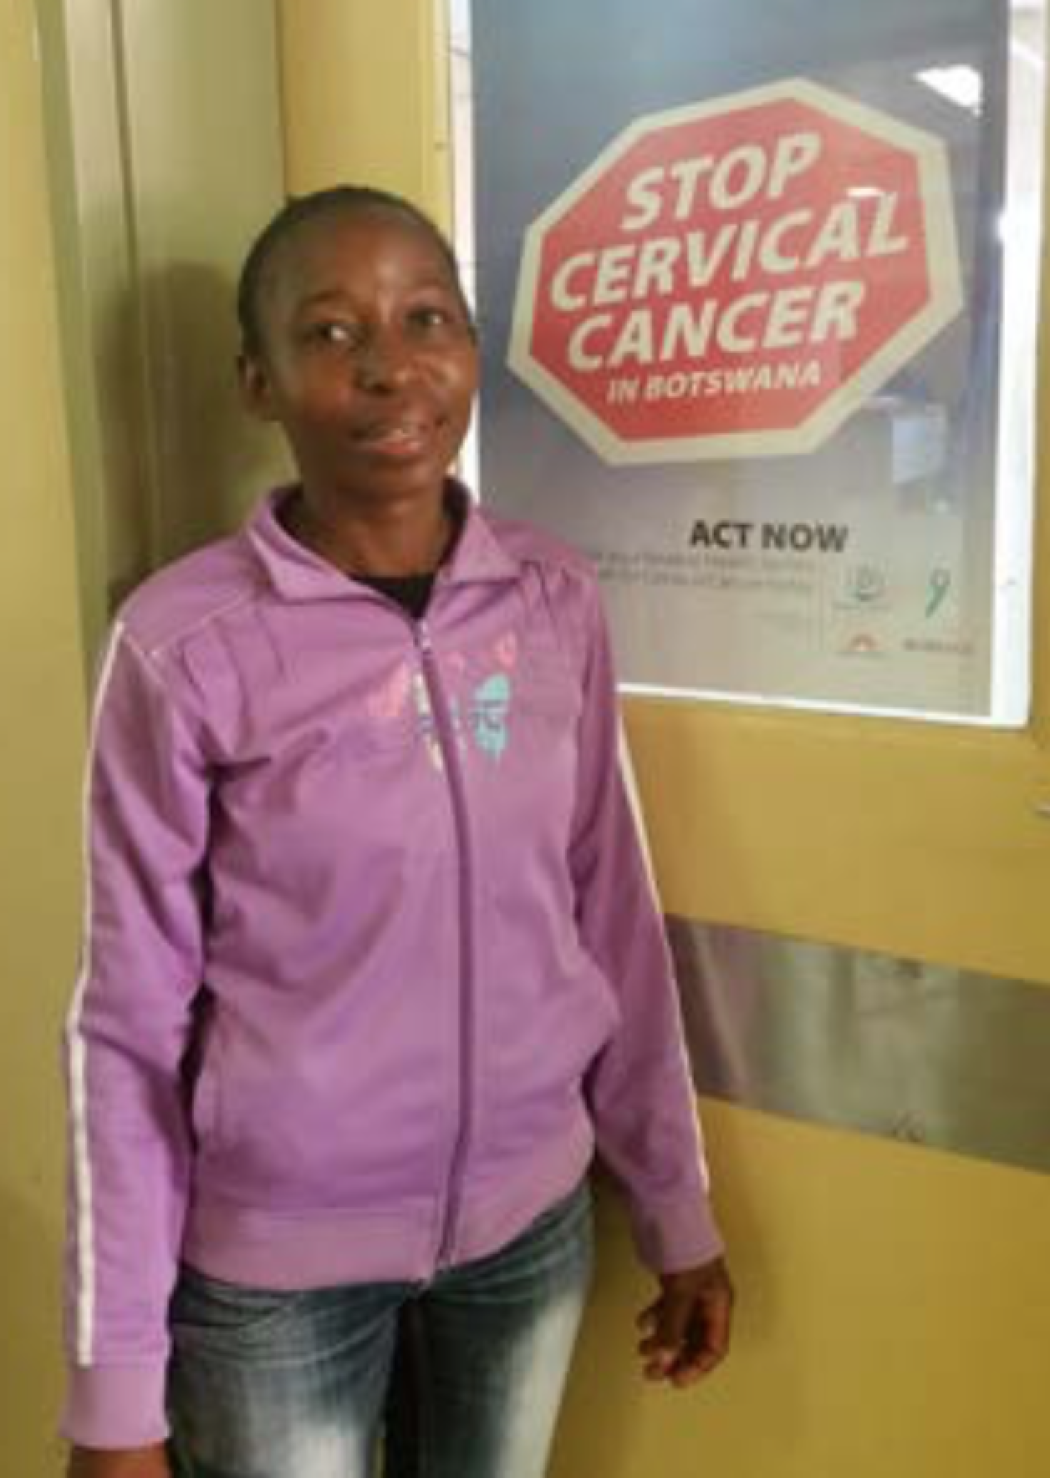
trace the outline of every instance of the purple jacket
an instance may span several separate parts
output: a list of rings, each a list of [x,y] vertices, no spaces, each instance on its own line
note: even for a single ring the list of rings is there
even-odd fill
[[[416,1280],[499,1248],[580,1180],[596,1148],[626,1190],[640,1254],[657,1271],[704,1262],[721,1249],[711,1214],[667,951],[617,766],[617,701],[595,581],[582,559],[540,533],[472,508],[422,622],[303,548],[282,530],[268,498],[243,532],[191,555],[153,577],[133,595],[115,628],[99,687],[90,771],[88,924],[84,966],[67,1026],[72,1171],[68,1319],[72,1375],[64,1433],[84,1445],[131,1446],[163,1438],[168,1302],[180,1259],[217,1278],[278,1290],[382,1279]]]

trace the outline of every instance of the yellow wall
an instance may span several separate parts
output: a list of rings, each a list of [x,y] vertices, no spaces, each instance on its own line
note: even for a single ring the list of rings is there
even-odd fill
[[[249,501],[288,470],[282,446],[240,411],[234,368],[237,340],[233,303],[236,272],[252,237],[282,201],[284,178],[274,5],[263,0],[171,0],[117,7],[104,0],[40,6],[52,200],[57,245],[67,406],[74,463],[78,550],[87,648],[97,652],[110,609],[148,570],[238,523]]]
[[[341,182],[367,183],[405,194],[447,224],[450,203],[449,164],[448,82],[444,51],[444,8],[427,0],[286,0],[279,0],[286,152],[289,190],[297,194]]]
[[[685,1395],[641,1389],[630,1354],[633,1316],[650,1293],[633,1264],[620,1216],[604,1204],[598,1289],[585,1329],[551,1478],[1003,1478],[1037,1478],[1050,1471],[1050,1426],[1046,1419],[1046,1353],[1050,1324],[1046,1254],[1050,1232],[1050,1196],[1045,1178],[705,1102],[704,1111],[723,1220],[740,1294],[735,1348],[729,1361],[707,1387]]]
[[[633,1318],[651,1293],[627,1246],[622,1216],[608,1194],[601,1197],[600,1282],[578,1355],[552,1478],[909,1478],[1032,1478],[1050,1470],[1050,1424],[1045,1419],[1046,1352],[1050,1345],[1050,1188],[1045,1177],[709,1103],[703,1105],[721,1213],[741,1294],[737,1341],[731,1361],[707,1388],[685,1396],[643,1388],[635,1370]],[[1050,981],[1050,934],[1045,927],[1047,824],[1034,808],[1050,797],[1046,748],[1048,678],[1045,648],[1036,681],[1040,711],[1031,733],[1015,736],[645,702],[630,707],[631,738],[665,902],[686,914]],[[293,189],[351,176],[406,190],[439,215],[447,211],[442,162],[448,120],[433,115],[435,56],[425,54],[427,0],[395,0],[351,6],[283,0],[284,90]],[[1040,609],[1047,611],[1047,529],[1043,526]]]
[[[894,723],[880,719],[763,711],[647,700],[628,704],[628,727],[665,904],[673,914],[874,950],[1037,982],[1050,982],[1050,930],[1046,926],[1050,819],[1041,819],[1037,807],[1050,801],[1050,753],[1032,732],[957,731],[940,726]]]
[[[0,1345],[0,1468],[18,1478],[51,1478],[60,1470],[55,1429],[59,1391],[57,1280],[60,1252],[59,1032],[76,961],[79,764],[85,724],[70,481],[58,369],[54,289],[44,186],[41,100],[31,5],[5,0],[0,7],[0,167],[4,201],[0,229],[0,430],[4,464],[0,485],[0,984],[0,1307],[4,1333]]]

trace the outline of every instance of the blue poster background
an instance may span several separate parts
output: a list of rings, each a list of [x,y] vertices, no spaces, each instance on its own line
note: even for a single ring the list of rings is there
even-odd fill
[[[479,435],[481,495],[496,507],[541,523],[590,553],[601,568],[622,677],[628,684],[903,710],[980,714],[988,705],[1001,276],[1000,215],[1004,201],[1008,6],[997,0],[732,0],[528,0],[477,0],[472,6],[477,303],[485,363]],[[949,149],[965,301],[964,311],[814,454],[614,468],[602,461],[507,368],[506,359],[523,236],[530,224],[634,118],[797,76],[819,82],[941,138]],[[696,529],[721,519],[778,521],[844,530],[841,547],[758,561],[697,559]],[[970,67],[984,82],[979,116],[922,85],[918,72],[949,65]]]

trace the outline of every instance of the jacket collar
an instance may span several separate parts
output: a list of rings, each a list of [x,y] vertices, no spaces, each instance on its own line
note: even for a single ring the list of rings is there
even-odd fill
[[[278,506],[295,488],[287,484],[272,491],[260,500],[245,526],[244,536],[276,592],[289,601],[308,601],[355,598],[368,590],[316,553],[303,546],[285,530],[277,515]],[[520,563],[503,548],[498,535],[467,489],[454,479],[448,479],[448,493],[464,510],[464,521],[451,558],[442,571],[442,585],[513,580],[520,574]]]

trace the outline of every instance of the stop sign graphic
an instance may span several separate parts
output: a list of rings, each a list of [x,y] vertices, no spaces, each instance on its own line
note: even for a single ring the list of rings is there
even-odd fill
[[[960,311],[962,299],[948,157],[941,140],[829,89],[797,79],[635,120],[530,226],[525,237],[509,354],[510,366],[591,448],[611,464],[810,452],[816,448]]]

